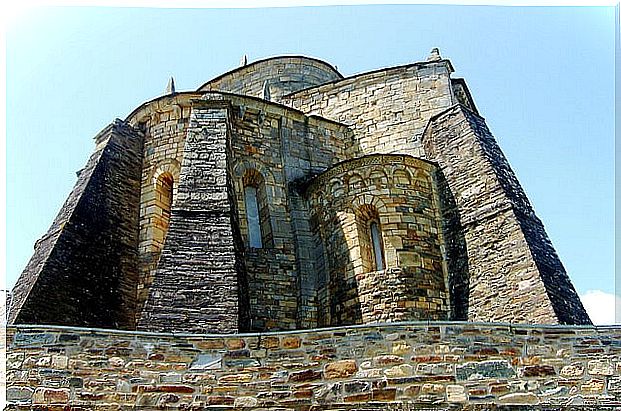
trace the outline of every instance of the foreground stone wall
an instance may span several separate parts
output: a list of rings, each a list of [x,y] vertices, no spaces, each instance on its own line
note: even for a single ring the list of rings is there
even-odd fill
[[[254,409],[258,407],[276,407],[287,410],[356,409],[494,409],[507,405],[527,405],[529,409],[603,409],[621,406],[621,327],[524,326],[439,322],[349,327],[282,333],[230,335],[175,335],[45,326],[14,326],[7,329],[7,397],[10,409],[66,409],[70,407],[95,410],[168,407],[175,408]]]

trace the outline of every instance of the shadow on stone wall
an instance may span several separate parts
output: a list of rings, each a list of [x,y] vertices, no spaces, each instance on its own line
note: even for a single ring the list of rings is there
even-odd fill
[[[334,222],[329,230],[323,229],[321,235],[325,244],[342,245],[338,249],[332,248],[325,257],[327,278],[324,289],[319,291],[327,297],[326,302],[319,301],[319,312],[324,311],[323,316],[319,314],[319,318],[323,317],[326,322],[318,326],[353,325],[362,323],[362,313],[358,290],[359,285],[354,272],[354,263],[352,259],[350,247],[342,247],[348,244],[345,232],[342,223],[355,225],[355,217],[353,212],[346,215],[353,221],[338,221],[344,216],[329,208],[324,210],[326,221]]]
[[[450,300],[451,308],[451,320],[467,321],[468,317],[469,301],[469,270],[466,243],[463,229],[457,205],[453,195],[442,171],[438,168],[436,175],[440,197],[440,206],[442,218],[443,231],[446,247],[446,251]]]

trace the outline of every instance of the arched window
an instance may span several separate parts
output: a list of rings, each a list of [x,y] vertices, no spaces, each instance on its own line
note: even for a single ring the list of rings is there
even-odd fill
[[[250,186],[246,186],[244,189],[246,212],[246,217],[248,229],[248,239],[249,247],[254,248],[262,248],[262,236],[258,200],[258,191],[256,187]]]
[[[269,210],[269,203],[265,184],[265,180],[261,174],[256,169],[248,169],[242,179],[246,221],[247,229],[247,246],[250,248],[269,248],[273,247],[273,240]]]
[[[375,263],[374,270],[376,271],[380,271],[385,269],[384,259],[383,244],[381,232],[378,224],[375,220],[370,223],[370,236],[372,244],[372,250],[374,265]]]
[[[171,209],[173,201],[173,176],[169,173],[164,173],[158,177],[155,189],[155,203],[159,211],[154,218],[155,226],[154,228],[155,240],[162,245],[166,236],[169,226]]]
[[[356,215],[358,238],[360,249],[361,265],[363,272],[380,271],[385,270],[386,266],[381,226],[379,222],[379,214],[375,206],[369,204],[365,204],[356,209]]]

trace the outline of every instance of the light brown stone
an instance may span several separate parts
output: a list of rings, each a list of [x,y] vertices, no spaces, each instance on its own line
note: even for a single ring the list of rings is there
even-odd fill
[[[614,374],[614,367],[610,360],[592,360],[587,363],[587,372],[591,375],[610,376]]]
[[[324,372],[324,377],[327,379],[332,379],[343,378],[348,377],[354,374],[358,369],[358,367],[355,360],[342,360],[326,364]]]
[[[287,336],[282,339],[282,347],[286,349],[295,349],[300,347],[301,343],[301,339],[298,337]]]
[[[498,402],[504,405],[536,405],[540,403],[539,398],[534,394],[529,392],[527,393],[512,393],[499,397]]]
[[[67,404],[69,400],[70,390],[65,388],[57,389],[40,387],[35,390],[33,397],[33,403],[38,404]]]
[[[584,366],[581,364],[571,364],[563,367],[560,372],[560,376],[570,379],[577,379],[582,377],[584,373]]]
[[[603,392],[605,385],[605,381],[601,379],[591,379],[582,384],[580,388],[583,393],[588,394],[599,394]]]
[[[450,403],[462,403],[467,401],[467,394],[464,387],[459,385],[446,385],[446,391],[447,401]]]
[[[402,364],[384,370],[384,374],[388,377],[403,377],[411,375],[414,367],[408,364]]]

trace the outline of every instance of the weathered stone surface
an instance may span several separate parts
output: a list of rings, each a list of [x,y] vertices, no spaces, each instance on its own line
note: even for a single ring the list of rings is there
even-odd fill
[[[532,366],[527,366],[523,368],[523,377],[534,377],[547,376],[556,375],[556,372],[554,368],[555,367],[543,365],[534,365]]]
[[[305,370],[303,371],[295,372],[290,374],[289,379],[290,382],[305,382],[318,380],[322,378],[322,374],[321,371],[309,370]]]
[[[118,119],[99,133],[96,137],[97,147],[79,176],[74,188],[46,234],[37,242],[34,254],[14,287],[9,322],[13,323],[83,325],[108,328],[135,327],[136,296],[135,292],[138,280],[138,243],[139,229],[137,224],[139,209],[141,158],[144,137],[143,132]]]
[[[259,97],[263,95],[264,83],[269,82],[270,95],[272,100],[278,100],[283,96],[299,90],[337,80],[342,79],[343,76],[327,63],[306,57],[293,56],[270,58],[244,64],[242,68],[203,84],[199,89],[204,91],[219,90]]]
[[[614,328],[525,326],[437,323],[407,323],[307,331],[270,335],[269,348],[261,348],[265,335],[253,334],[213,336],[158,334],[29,326],[7,328],[7,343],[12,366],[7,373],[7,394],[11,405],[36,408],[78,406],[86,408],[129,407],[187,409],[189,403],[196,407],[329,408],[341,404],[371,404],[378,409],[405,409],[411,405],[445,406],[464,411],[483,410],[517,406],[558,408],[573,403],[614,404],[621,390],[621,369],[614,367],[618,347],[610,342],[620,331]],[[39,345],[15,345],[17,335],[43,333],[52,337],[39,340]],[[47,344],[48,340],[59,341],[59,335],[69,331],[83,343],[76,346],[73,338],[62,344]],[[585,342],[603,348],[603,353],[576,353]],[[534,342],[551,349],[538,351],[537,360],[524,348]],[[400,341],[412,348],[402,355],[393,354],[394,341]],[[292,337],[299,340],[300,348],[284,348],[279,342]],[[612,375],[591,375],[585,369],[590,362],[592,371],[606,370],[613,363]],[[50,368],[56,356],[62,365],[67,360],[67,368]],[[481,345],[494,346],[499,350],[480,350]],[[511,353],[508,359],[497,359],[501,352]],[[559,346],[569,353],[558,358]],[[128,350],[120,357],[121,347]],[[447,356],[455,360],[445,363]]]
[[[32,398],[34,404],[67,404],[69,400],[70,390],[68,389],[59,389],[39,387],[35,390]]]
[[[286,349],[295,349],[300,347],[301,343],[301,342],[300,338],[296,337],[284,337],[282,340],[282,347]]]
[[[388,377],[403,377],[411,375],[414,367],[408,364],[401,364],[384,370],[384,374]]]
[[[38,346],[44,344],[50,344],[55,342],[56,336],[50,334],[42,333],[19,333],[15,335],[14,342],[15,346],[21,346],[25,347],[32,346]],[[23,353],[21,356],[23,357]]]
[[[220,369],[222,366],[222,354],[216,353],[205,353],[203,354],[199,354],[195,361],[190,364],[190,369],[197,370],[201,370]]]
[[[238,246],[232,213],[234,208],[229,202],[229,177],[227,168],[228,108],[216,102],[193,107],[188,134],[185,140],[184,153],[175,201],[171,211],[170,226],[147,301],[138,325],[138,329],[166,331],[183,329],[187,331],[196,330],[216,332],[231,332],[248,327],[248,318],[244,269],[237,251]]]
[[[605,387],[605,381],[602,379],[593,378],[588,380],[582,384],[581,384],[580,388],[582,393],[589,394],[598,394],[602,393]]]
[[[563,367],[562,368],[560,372],[560,375],[565,378],[576,379],[580,378],[583,376],[585,369],[583,365],[581,364],[571,364]]]
[[[327,364],[324,370],[324,375],[326,379],[332,379],[348,377],[354,374],[358,369],[358,367],[355,360],[344,360],[340,361],[337,361]]]
[[[375,365],[382,366],[400,364],[404,362],[404,360],[401,356],[391,355],[381,355],[383,356],[378,356],[374,358],[373,359],[373,364]]]
[[[613,375],[614,371],[614,367],[610,360],[592,360],[587,363],[587,370],[588,374],[593,375],[608,376]]]
[[[425,130],[423,141],[426,157],[438,163],[442,179],[441,199],[445,225],[445,236],[449,239],[448,260],[452,307],[462,320],[481,321],[580,324],[590,324],[590,320],[581,302],[547,236],[541,222],[536,216],[527,198],[498,145],[481,117],[475,112],[460,105],[456,105],[433,117]]]
[[[456,367],[456,377],[458,381],[483,379],[490,378],[509,378],[515,376],[515,372],[508,362],[503,360],[490,360],[492,361],[487,361],[472,363],[458,364]]]
[[[457,385],[446,385],[446,391],[447,401],[450,403],[462,403],[467,401],[467,395],[464,387]]]
[[[504,405],[535,405],[539,403],[539,398],[535,394],[531,393],[510,393],[512,394],[507,394],[503,396],[499,397],[498,402]]]
[[[9,402],[13,402],[20,403],[25,401],[29,403],[34,392],[33,388],[25,386],[9,386],[6,390],[6,400]]]

